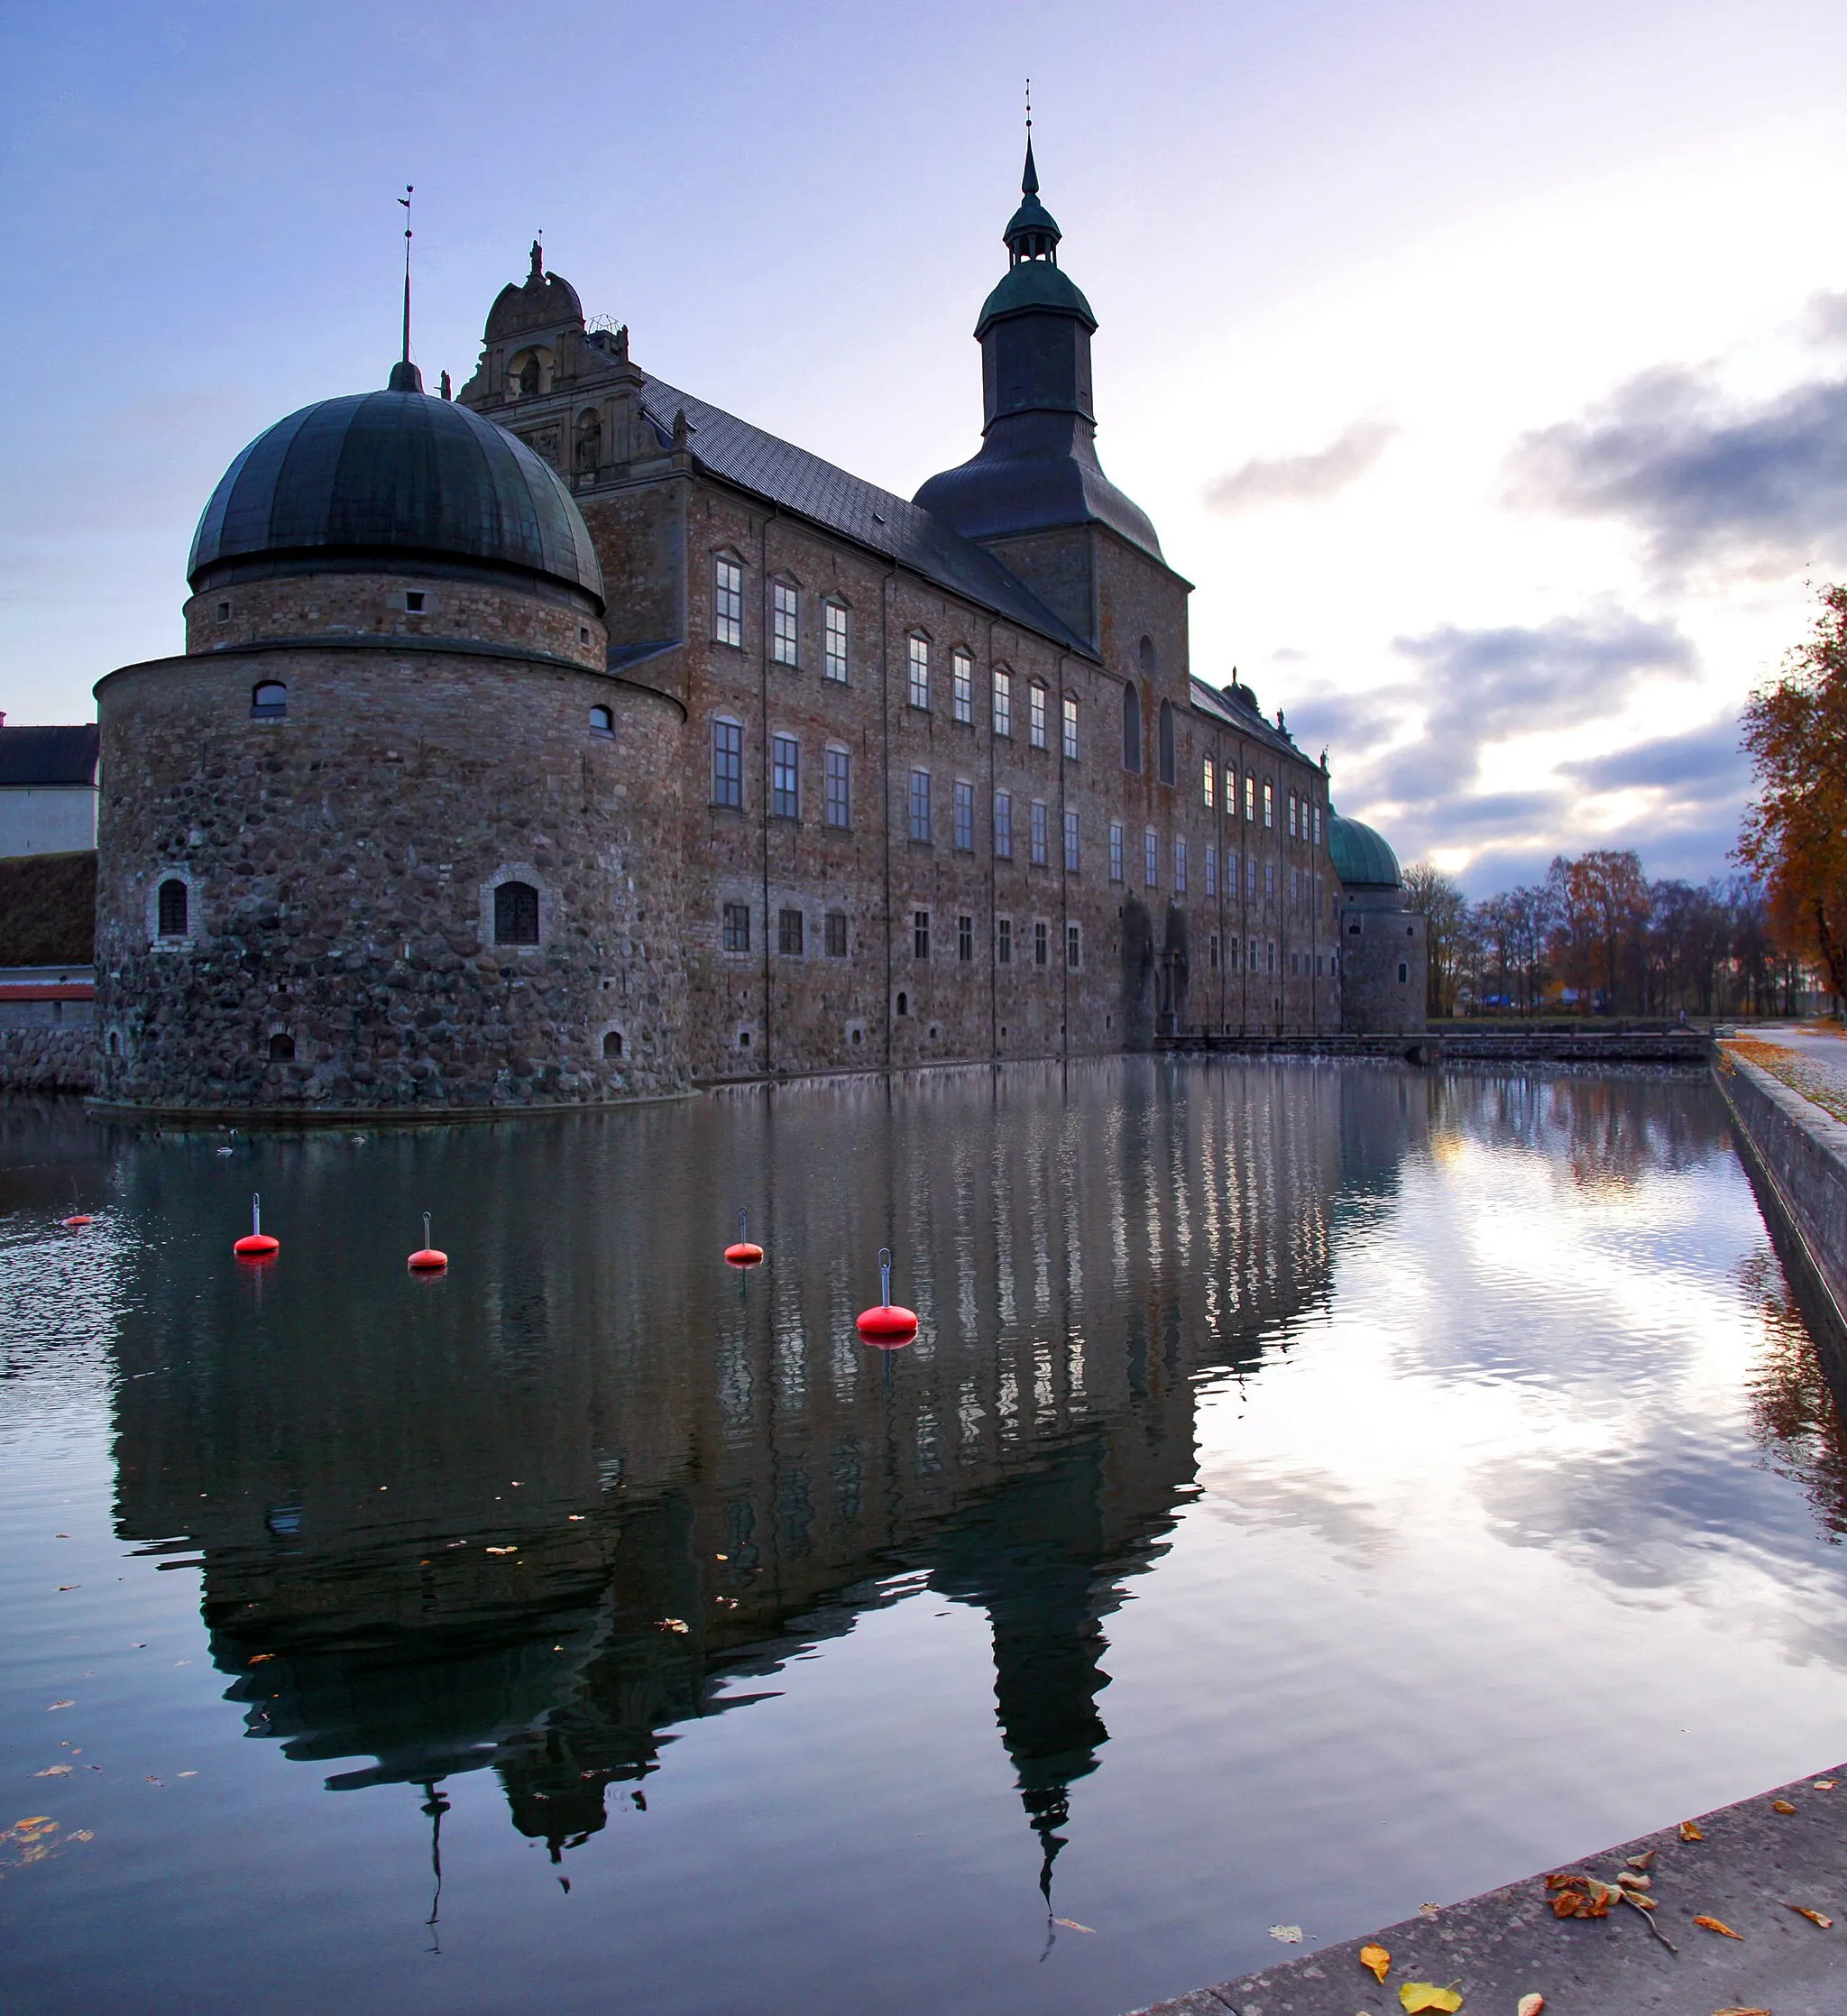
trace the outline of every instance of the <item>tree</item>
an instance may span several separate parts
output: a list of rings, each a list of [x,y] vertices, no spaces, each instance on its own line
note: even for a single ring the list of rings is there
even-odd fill
[[[1467,925],[1469,906],[1458,883],[1432,865],[1421,862],[1403,870],[1402,880],[1408,908],[1426,918],[1428,947],[1427,1014],[1433,1017],[1448,1015],[1456,996],[1456,982],[1468,965],[1472,950]]]
[[[1752,763],[1755,796],[1746,809],[1735,856],[1763,884],[1770,933],[1785,953],[1820,961],[1837,1000],[1847,999],[1847,584],[1823,587],[1813,635],[1786,657],[1781,677],[1752,693],[1741,719],[1742,740]]]

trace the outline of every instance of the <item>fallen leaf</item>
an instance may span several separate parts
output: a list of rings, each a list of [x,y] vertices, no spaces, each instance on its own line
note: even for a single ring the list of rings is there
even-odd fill
[[[1358,1956],[1360,1964],[1373,1973],[1376,1980],[1383,1984],[1389,1970],[1391,1956],[1388,1950],[1377,1945],[1368,1944],[1361,1947]]]
[[[1399,1997],[1402,2009],[1408,2012],[1430,2011],[1453,2012],[1462,2008],[1464,1997],[1456,1990],[1427,1983],[1406,1983],[1400,1987]]]
[[[501,1547],[490,1546],[485,1551],[488,1554],[502,1556],[515,1554],[518,1551],[518,1547],[510,1545]]]
[[[1818,1791],[1830,1791],[1836,1789],[1836,1780],[1818,1780],[1813,1782],[1813,1789]]]
[[[1302,1928],[1298,1925],[1277,1924],[1269,1928],[1269,1936],[1282,1943],[1300,1943],[1303,1937]]]
[[[1833,1922],[1833,1919],[1819,1911],[1807,1907],[1789,1903],[1787,1907],[1824,1930],[1832,1929]]]
[[[1693,1922],[1703,1928],[1731,1939],[1742,1941],[1744,1936],[1738,1933],[1717,1919],[1705,1914],[1695,1914]]]
[[[1523,1995],[1517,2005],[1516,2016],[1541,2016],[1546,2005],[1545,1997],[1541,1994],[1535,1993]]]
[[[1566,1889],[1552,1899],[1552,1909],[1556,1917],[1561,1919],[1573,1918],[1585,1913],[1588,1900],[1580,1892]]]
[[[1658,1907],[1658,1901],[1649,1895],[1634,1890],[1625,1889],[1622,1892],[1622,1901],[1645,1911],[1654,1911]]]
[[[276,1654],[268,1651],[252,1655],[248,1662],[251,1666],[271,1661],[275,1658]]]
[[[690,1631],[690,1626],[685,1621],[675,1618],[661,1619],[661,1627],[676,1634],[685,1634]]]
[[[1750,2007],[1728,2006],[1713,2012],[1713,2016],[1772,2016],[1772,2012],[1760,2007],[1753,2006]]]
[[[1772,1801],[1773,1810],[1780,1814],[1787,1815],[1795,1813],[1797,1809],[1794,1804],[1785,1800],[1778,1799]]]
[[[1646,1872],[1651,1869],[1657,1858],[1657,1852],[1651,1850],[1644,1854],[1628,1858],[1628,1867],[1640,1872]]]
[[[1625,1890],[1647,1892],[1652,1889],[1652,1879],[1649,1876],[1626,1870],[1618,1873],[1618,1883]]]
[[[87,1829],[78,1829],[72,1832],[69,1837],[72,1842],[88,1842],[95,1838],[93,1831]]]
[[[1684,1821],[1679,1824],[1679,1838],[1686,1843],[1701,1842],[1705,1838],[1703,1832],[1696,1824],[1691,1821]]]
[[[75,1700],[67,1698],[59,1700],[52,1703],[47,1712],[54,1712],[58,1710],[64,1709],[76,1705]]]
[[[1558,1872],[1548,1874],[1544,1880],[1548,1891],[1567,1887],[1585,1887],[1591,1880],[1586,1873],[1579,1872]]]
[[[1419,1915],[1428,1918],[1434,1918],[1439,1913],[1440,1906],[1435,1902],[1426,1901],[1419,1905]]]
[[[51,1766],[33,1774],[36,1778],[52,1778],[64,1776],[71,1773],[73,1767],[66,1763]]]
[[[1095,1929],[1074,1920],[1057,1916],[1052,1921],[1057,1925],[1081,1932],[1094,1935]]]

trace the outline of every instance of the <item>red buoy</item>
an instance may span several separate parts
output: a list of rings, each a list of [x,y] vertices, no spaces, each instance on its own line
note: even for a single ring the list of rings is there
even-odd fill
[[[261,1231],[260,1193],[253,1193],[253,1232],[234,1241],[234,1251],[238,1256],[248,1258],[270,1257],[279,1251],[280,1240]]]
[[[78,1213],[66,1218],[62,1222],[63,1226],[68,1229],[79,1229],[89,1225],[94,1221],[92,1215]]]
[[[861,1339],[874,1348],[889,1350],[902,1348],[914,1339],[920,1324],[915,1312],[890,1302],[891,1256],[888,1249],[880,1248],[881,1304],[861,1312],[855,1322]]]
[[[421,1272],[436,1272],[446,1268],[448,1257],[446,1252],[436,1248],[430,1244],[430,1214],[426,1212],[423,1216],[425,1237],[425,1246],[409,1255],[407,1265],[410,1269]]]
[[[739,1238],[724,1249],[724,1258],[728,1264],[737,1267],[753,1266],[761,1263],[765,1256],[762,1246],[747,1239],[747,1214],[740,1210]]]

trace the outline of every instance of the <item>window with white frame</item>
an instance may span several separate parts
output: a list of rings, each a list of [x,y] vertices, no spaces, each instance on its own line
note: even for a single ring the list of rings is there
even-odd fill
[[[1028,721],[1030,746],[1036,749],[1048,748],[1048,693],[1043,683],[1035,679],[1028,684]]]
[[[1174,880],[1173,885],[1176,893],[1185,894],[1188,887],[1188,848],[1186,839],[1176,834],[1173,843]]]
[[[994,852],[997,858],[1009,859],[1013,858],[1013,812],[1011,793],[1001,789],[995,794],[994,827]]]
[[[909,835],[913,842],[929,843],[933,838],[932,813],[932,778],[929,770],[913,769],[909,775]]]
[[[1048,822],[1047,806],[1043,801],[1034,800],[1030,805],[1030,859],[1033,865],[1043,866],[1048,864]]]
[[[1274,792],[1273,783],[1266,781],[1262,786],[1263,813],[1263,824],[1266,829],[1274,829]]]
[[[830,748],[823,752],[823,818],[828,826],[844,830],[850,827],[851,816],[851,759],[847,750]]]
[[[1159,851],[1158,834],[1153,827],[1144,829],[1144,885],[1151,888],[1158,887]]]
[[[975,787],[970,781],[957,779],[953,787],[953,824],[955,851],[972,853],[975,808]]]
[[[1124,880],[1125,866],[1125,829],[1122,821],[1110,821],[1108,826],[1108,879],[1113,883],[1120,883]]]
[[[1218,892],[1218,851],[1215,844],[1208,843],[1205,849],[1204,860],[1205,892],[1208,897],[1215,897]]]
[[[721,645],[741,648],[743,641],[743,569],[740,563],[721,556],[714,562],[714,640]]]
[[[1287,806],[1287,830],[1290,837],[1294,838],[1298,837],[1298,801],[1296,793],[1292,790],[1288,793]]]
[[[795,820],[800,816],[799,778],[799,743],[794,736],[778,733],[772,737],[772,817]]]
[[[1075,971],[1081,967],[1081,936],[1080,925],[1074,922],[1068,922],[1065,928],[1066,955],[1066,964],[1068,969]]]
[[[845,606],[833,601],[824,603],[823,649],[823,677],[840,683],[847,682],[849,676],[849,614]]]
[[[910,705],[927,710],[931,703],[930,680],[930,643],[927,638],[914,633],[908,640],[908,698]]]
[[[971,655],[964,649],[958,648],[951,654],[951,683],[952,719],[959,723],[973,723],[973,677]]]
[[[1065,873],[1073,874],[1080,872],[1080,831],[1079,814],[1077,809],[1067,807],[1063,815],[1063,847]]]
[[[1313,808],[1313,844],[1318,847],[1321,844],[1322,810],[1318,802]]]
[[[992,677],[992,701],[993,732],[996,735],[1011,737],[1012,732],[1012,681],[1010,672],[997,667]]]
[[[1256,815],[1255,805],[1256,781],[1254,776],[1246,770],[1245,781],[1245,815],[1247,821],[1254,821]]]
[[[996,961],[997,965],[1011,965],[1013,958],[1013,924],[1010,918],[1001,917],[996,921]]]
[[[799,665],[799,591],[792,585],[778,581],[772,585],[772,656],[775,662],[793,667]]]
[[[1208,753],[1202,759],[1202,802],[1208,810],[1216,806],[1216,768],[1213,757]]]
[[[742,807],[743,732],[741,724],[721,717],[712,723],[712,799],[716,806]]]
[[[1062,754],[1065,760],[1074,761],[1079,760],[1079,703],[1076,695],[1065,695],[1062,701]]]

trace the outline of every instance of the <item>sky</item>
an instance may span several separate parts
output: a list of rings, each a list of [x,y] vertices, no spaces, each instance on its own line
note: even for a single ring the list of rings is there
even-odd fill
[[[178,650],[191,531],[218,475],[253,434],[308,400],[381,384],[397,347],[402,185],[416,185],[417,358],[465,378],[494,292],[522,274],[534,233],[592,313],[626,321],[643,366],[905,495],[978,446],[981,395],[973,317],[1006,262],[998,235],[1017,198],[1023,79],[1034,78],[1036,159],[1066,267],[1095,308],[1098,452],[1112,478],[1153,515],[1169,561],[1192,583],[1192,668],[1216,684],[1236,672],[1332,771],[1337,805],[1484,895],[1588,846],[1636,847],[1651,875],[1723,874],[1749,780],[1737,748],[1736,710],[1811,624],[1815,585],[1847,571],[1847,6],[1796,0],[1609,0],[1088,5],[578,5],[563,15],[501,5],[104,0],[82,10],[0,0],[0,315],[15,362],[0,419],[0,705],[14,723],[94,719],[93,682],[116,665]]]

